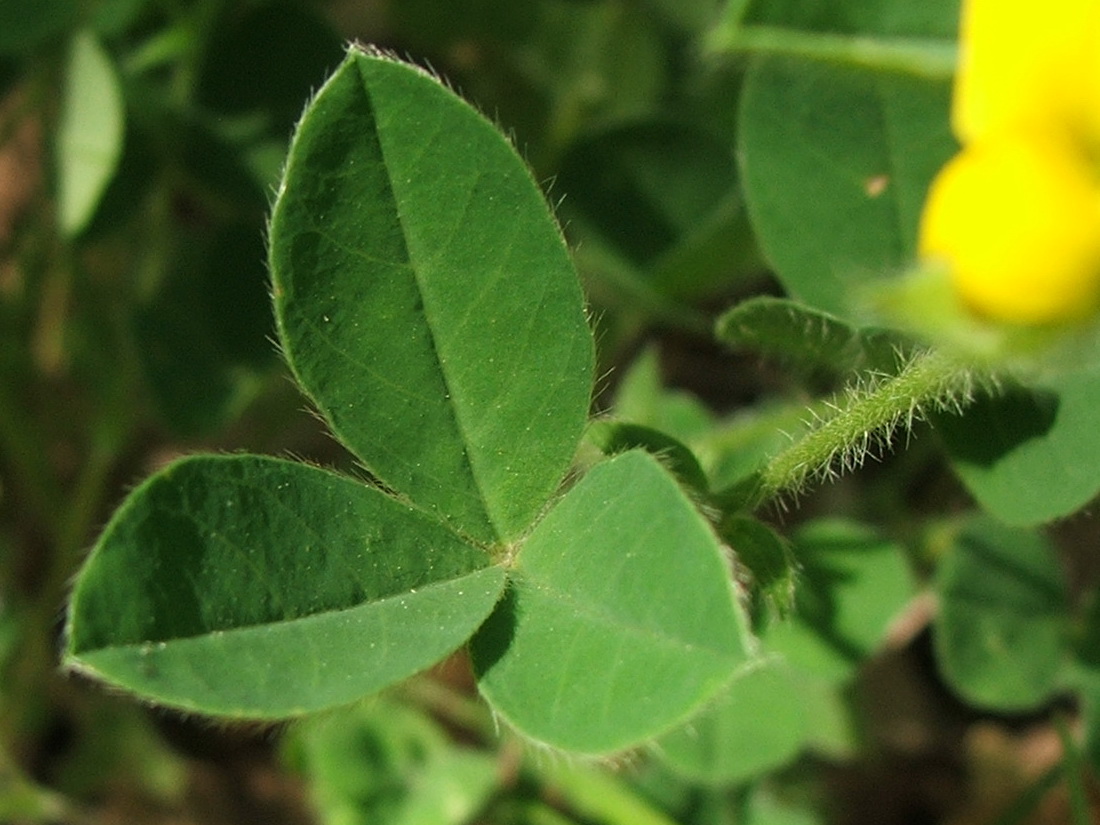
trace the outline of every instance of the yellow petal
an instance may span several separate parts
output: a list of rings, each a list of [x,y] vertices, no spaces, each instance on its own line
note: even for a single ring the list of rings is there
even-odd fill
[[[947,266],[960,299],[976,313],[994,320],[1024,324],[1050,323],[1080,318],[1096,311],[1100,299],[1100,198],[1089,161],[1074,146],[1049,135],[1020,134],[966,148],[938,173],[926,201],[920,231],[920,254],[927,261]]]
[[[1100,0],[964,0],[960,34],[960,63],[957,76],[952,117],[956,135],[964,144],[1023,127],[1046,127],[1058,122],[1090,142],[1100,145]]]

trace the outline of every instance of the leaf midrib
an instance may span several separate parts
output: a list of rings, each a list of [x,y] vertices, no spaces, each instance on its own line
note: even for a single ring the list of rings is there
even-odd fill
[[[455,384],[446,367],[446,360],[440,346],[440,337],[433,323],[428,292],[424,289],[422,276],[414,256],[398,181],[391,173],[392,166],[387,157],[386,132],[377,128],[377,108],[366,79],[360,70],[359,75],[362,82],[357,86],[362,92],[369,110],[374,113],[375,137],[381,154],[389,191],[392,197],[406,260],[424,310],[423,321],[431,342],[437,368],[446,392],[448,412],[463,446],[463,464],[474,489],[481,513],[495,541],[502,539],[501,532],[489,508],[484,486],[470,454],[471,442],[468,429],[460,413],[459,393],[455,392]],[[421,143],[424,152],[440,132],[440,122],[437,118],[434,129]]]
[[[299,624],[319,621],[325,618],[381,606],[450,586],[467,579],[473,578],[493,569],[495,565],[488,565],[454,578],[437,580],[400,593],[389,595],[379,599],[334,609],[325,609],[290,619],[239,625],[226,628],[213,628],[190,635],[151,639],[121,644],[105,645],[80,651],[69,650],[66,658],[78,660],[83,656],[92,653],[145,648],[149,646],[170,645],[176,642],[200,640],[211,635],[227,636],[239,632],[249,632],[258,630],[289,628]]]

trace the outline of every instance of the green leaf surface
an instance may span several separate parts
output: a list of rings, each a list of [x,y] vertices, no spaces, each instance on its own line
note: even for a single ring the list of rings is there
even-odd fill
[[[1023,526],[1043,523],[1073,513],[1094,498],[1100,490],[1100,434],[1095,413],[1100,405],[1100,370],[1071,372],[1051,379],[1034,388],[1012,387],[996,397],[985,397],[968,407],[962,416],[937,415],[934,423],[947,448],[956,472],[983,507],[1003,522]]]
[[[472,651],[481,691],[500,716],[527,736],[550,745],[589,754],[603,754],[633,746],[674,726],[719,691],[750,658],[745,620],[733,593],[730,572],[715,535],[678,486],[651,455],[633,450],[597,466],[553,508],[529,535],[516,560],[508,595],[473,641]]]
[[[80,574],[70,605],[65,663],[156,702],[212,714],[265,718],[288,716],[351,701],[430,666],[463,643],[492,609],[503,588],[503,572],[481,551],[466,544],[428,515],[351,479],[299,463],[245,455],[181,459],[140,485],[113,517]]]
[[[69,237],[78,234],[90,221],[106,188],[114,174],[122,154],[125,120],[125,112],[119,81],[110,58],[91,31],[80,31],[71,42],[57,138],[58,168],[58,209],[61,228]]]
[[[1049,542],[1039,533],[1006,526],[984,517],[967,524],[940,564],[935,578],[940,608],[933,625],[934,651],[944,676],[963,698],[979,706],[1005,711],[1032,710],[1051,696],[1068,655],[1067,595],[1063,572]]]
[[[896,617],[914,592],[914,580],[902,547],[878,536],[866,527],[850,522],[830,519],[810,523],[793,535],[794,555],[801,567],[796,593],[796,605],[792,619],[773,623],[762,636],[765,652],[782,654],[791,665],[817,677],[839,683],[849,678],[857,666],[879,646],[891,620]]]
[[[380,479],[481,542],[512,538],[526,528],[558,485],[576,449],[586,420],[593,371],[593,348],[578,280],[551,212],[521,159],[495,127],[426,73],[386,58],[353,50],[307,109],[295,137],[271,223],[271,263],[280,336],[289,364],[336,434]]]
[[[658,740],[657,746],[664,761],[681,774],[694,781],[720,785],[740,783],[784,765],[797,755],[806,742],[808,722],[800,677],[782,662],[770,662],[737,678],[713,705],[682,727]]]
[[[836,376],[845,376],[852,371],[867,370],[889,374],[895,373],[898,367],[900,342],[898,338],[880,330],[858,328],[832,315],[787,299],[763,296],[743,301],[722,315],[716,323],[716,336],[729,346],[740,349],[751,349],[781,360],[807,372],[820,370]]]
[[[956,149],[948,126],[949,83],[859,71],[806,60],[763,58],[753,61],[745,79],[738,140],[747,205],[763,251],[791,296],[846,319],[862,315],[863,291],[875,279],[898,274],[912,262],[919,216],[930,179]]]

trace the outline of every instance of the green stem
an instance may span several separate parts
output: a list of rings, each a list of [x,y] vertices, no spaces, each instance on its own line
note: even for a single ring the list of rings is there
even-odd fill
[[[620,4],[608,3],[598,7],[593,5],[586,17],[585,25],[578,27],[578,36],[571,44],[563,64],[553,64],[541,60],[536,64],[528,62],[519,69],[545,88],[559,90],[551,97],[551,108],[536,156],[528,159],[536,170],[557,169],[560,165],[560,159],[585,123],[586,118],[605,92],[601,68],[605,62],[609,45],[618,35],[624,11]]]
[[[572,766],[556,765],[540,769],[540,775],[553,789],[555,793],[566,800],[570,809],[585,818],[613,825],[676,825],[672,820],[619,779],[597,768],[580,764]]]
[[[0,452],[9,466],[8,484],[2,495],[10,496],[16,493],[37,523],[49,528],[63,496],[61,489],[49,472],[40,433],[24,409],[8,390],[15,389],[0,381]],[[9,489],[18,484],[18,491]]]
[[[1031,785],[1026,788],[1006,811],[998,817],[993,825],[1020,825],[1030,818],[1034,811],[1045,796],[1059,782],[1063,775],[1065,766],[1063,762],[1059,762],[1049,769]]]
[[[400,689],[402,694],[412,702],[433,712],[449,722],[479,737],[484,742],[494,742],[498,735],[492,717],[484,704],[428,676],[419,676],[404,683]]]
[[[900,373],[868,388],[856,388],[828,405],[825,415],[815,413],[816,423],[806,435],[771,459],[762,471],[757,483],[757,503],[761,504],[785,492],[797,492],[812,478],[828,478],[838,470],[847,470],[859,466],[866,457],[877,449],[884,447],[897,426],[908,429],[930,411],[959,409],[972,399],[982,377],[953,358],[934,351],[916,356]]]
[[[859,68],[899,73],[935,80],[950,80],[954,75],[958,52],[954,44],[944,40],[912,38],[883,38],[800,31],[775,26],[748,25],[718,28],[708,45],[712,53],[792,56]]]
[[[56,602],[64,594],[67,582],[72,576],[79,558],[98,518],[108,491],[109,475],[115,465],[124,438],[123,431],[104,425],[95,436],[74,485],[67,511],[59,521],[54,556],[41,592],[45,600],[44,609],[51,606],[56,609]]]
[[[542,801],[531,801],[524,806],[522,821],[531,825],[576,825],[576,820],[557,811]]]
[[[30,823],[51,823],[56,822],[91,823],[91,819],[74,810],[63,796],[38,785],[21,771],[5,752],[0,751],[0,820]]]
[[[184,46],[176,63],[170,85],[170,94],[176,104],[181,107],[189,106],[193,100],[205,49],[210,41],[212,32],[223,10],[224,0],[198,0],[198,2],[181,8],[178,23],[184,28]]]
[[[1068,725],[1063,715],[1059,713],[1054,716],[1054,724],[1063,748],[1063,764],[1065,768],[1065,778],[1069,795],[1071,817],[1073,825],[1089,825],[1093,821],[1090,815],[1088,800],[1085,789],[1084,778],[1087,770],[1078,747],[1074,741]]]
[[[578,268],[591,279],[598,282],[595,287],[602,286],[622,304],[641,313],[651,322],[691,335],[708,338],[713,335],[714,321],[703,312],[669,298],[651,287],[641,273],[621,256],[603,244],[592,234],[574,250],[573,256]],[[574,223],[581,223],[578,218]]]
[[[21,126],[31,118],[40,117],[47,112],[47,106],[51,97],[55,95],[57,86],[55,66],[49,61],[38,60],[31,62],[27,72],[28,78],[23,84],[23,92],[8,95],[8,104],[11,108],[0,117],[0,148],[5,147],[15,137]]]

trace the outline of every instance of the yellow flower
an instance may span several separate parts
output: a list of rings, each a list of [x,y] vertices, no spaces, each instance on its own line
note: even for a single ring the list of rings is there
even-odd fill
[[[959,298],[972,312],[992,320],[1021,324],[1055,323],[1083,318],[1100,309],[1100,0],[1053,0],[1041,5],[1028,0],[964,0],[959,67],[953,99],[952,125],[963,148],[938,174],[928,194],[920,229],[921,258],[946,267]]]

